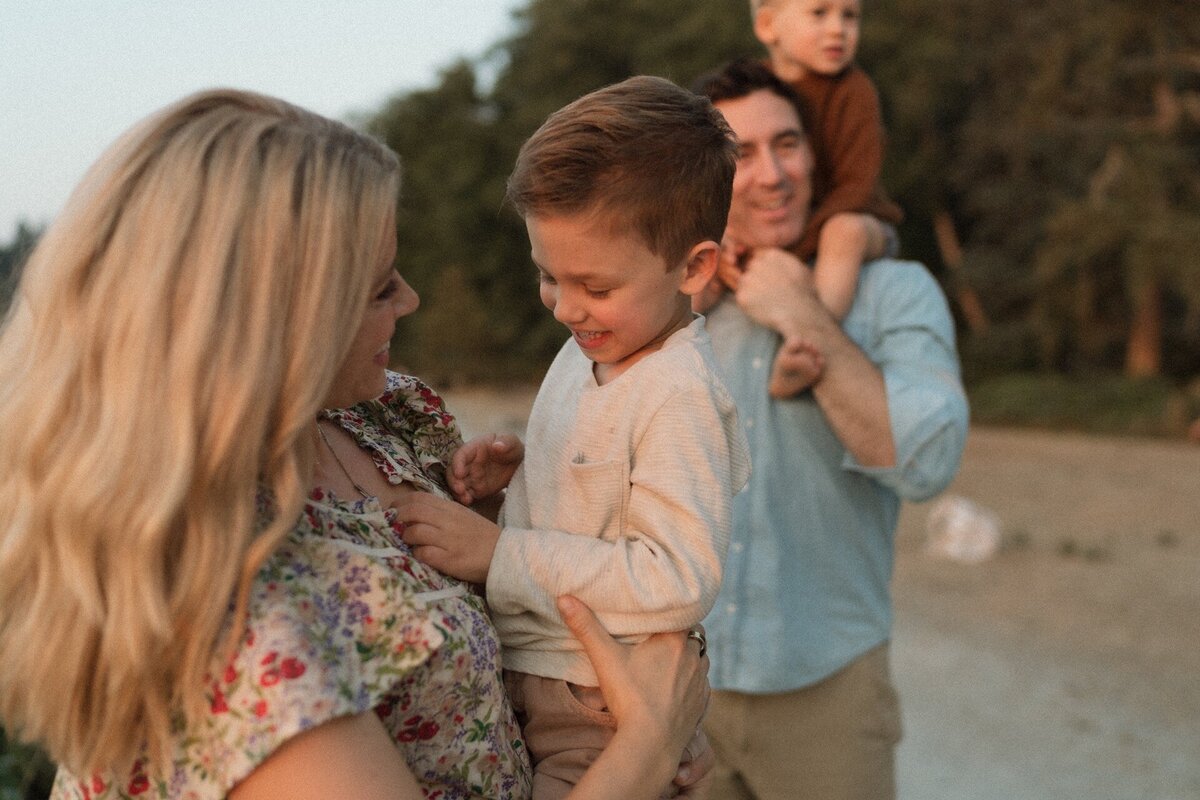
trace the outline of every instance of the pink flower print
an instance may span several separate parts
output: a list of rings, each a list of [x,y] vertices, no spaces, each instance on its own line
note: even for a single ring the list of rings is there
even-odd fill
[[[272,668],[263,673],[260,679],[260,685],[264,687],[270,687],[279,683],[281,676],[279,668]]]
[[[253,712],[256,717],[261,718],[267,714],[268,708],[267,700],[259,700],[253,708]]]

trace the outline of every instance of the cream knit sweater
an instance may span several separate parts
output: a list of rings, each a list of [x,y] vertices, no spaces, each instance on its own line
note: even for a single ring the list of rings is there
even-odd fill
[[[573,594],[593,609],[610,632],[632,643],[654,632],[685,629],[704,619],[717,594],[730,531],[731,500],[749,478],[749,454],[733,402],[721,381],[702,317],[696,317],[688,327],[673,334],[658,351],[642,359],[610,383],[598,386],[590,362],[572,339],[565,344],[546,375],[532,409],[526,436],[526,458],[511,482],[500,520],[502,530],[487,579],[487,596],[502,643],[504,668],[593,686],[597,683],[589,662],[560,619],[554,600],[559,594]]]

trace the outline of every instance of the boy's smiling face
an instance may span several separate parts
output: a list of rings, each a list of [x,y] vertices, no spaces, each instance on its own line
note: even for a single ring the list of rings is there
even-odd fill
[[[718,245],[714,242],[698,243],[680,263],[668,266],[662,258],[652,253],[636,234],[614,231],[604,218],[586,213],[562,216],[528,216],[526,220],[532,259],[539,271],[540,298],[545,306],[569,329],[580,348],[596,364],[595,375],[600,384],[612,380],[642,358],[659,349],[667,337],[691,323],[690,296],[704,287],[715,268]]]

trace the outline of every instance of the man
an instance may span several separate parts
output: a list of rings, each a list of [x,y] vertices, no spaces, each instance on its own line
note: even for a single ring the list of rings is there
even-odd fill
[[[739,141],[740,152],[726,238],[738,264],[726,270],[731,286],[706,313],[713,344],[749,439],[754,470],[748,486],[735,500],[733,532],[722,590],[706,624],[715,694],[705,727],[721,763],[712,797],[731,798],[894,798],[894,751],[900,737],[899,710],[888,667],[894,534],[901,500],[924,500],[944,488],[957,470],[967,430],[967,407],[959,376],[951,316],[937,284],[919,263],[879,260],[864,265],[853,305],[840,326],[816,297],[809,269],[784,249],[799,239],[809,206],[811,160],[794,94],[760,63],[742,60],[701,79],[697,87],[724,113]],[[822,371],[810,391],[782,400],[768,394],[768,375],[781,343],[801,341],[818,355]]]

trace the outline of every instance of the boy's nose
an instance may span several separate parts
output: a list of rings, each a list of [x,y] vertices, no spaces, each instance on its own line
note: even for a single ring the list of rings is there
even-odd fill
[[[564,324],[572,324],[580,321],[583,317],[582,307],[573,300],[568,297],[568,293],[560,291],[554,304],[553,313],[556,320]]]

